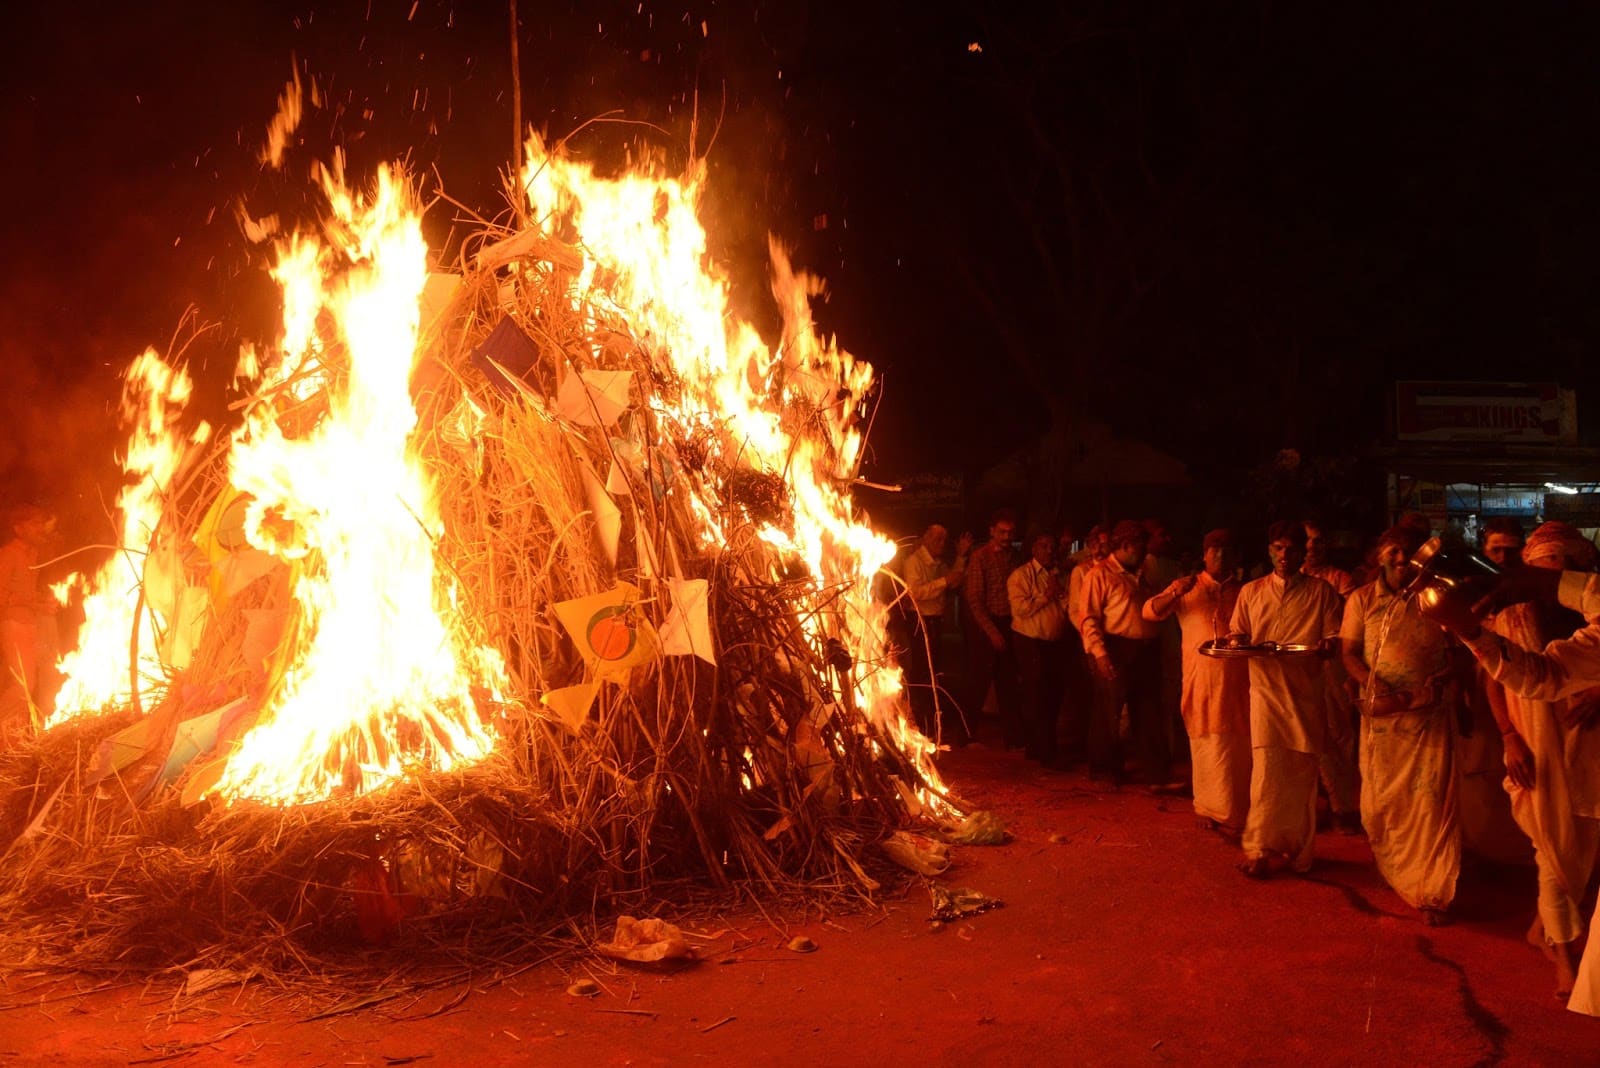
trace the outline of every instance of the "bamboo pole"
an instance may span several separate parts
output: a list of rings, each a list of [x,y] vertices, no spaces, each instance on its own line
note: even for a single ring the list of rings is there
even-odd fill
[[[513,184],[520,190],[520,169],[523,156],[522,140],[524,136],[522,114],[522,101],[520,84],[519,25],[516,0],[509,0],[510,59],[511,63],[513,118],[513,146],[511,158],[513,169]],[[519,195],[513,198],[513,206],[520,224],[525,227],[528,223],[525,197]]]

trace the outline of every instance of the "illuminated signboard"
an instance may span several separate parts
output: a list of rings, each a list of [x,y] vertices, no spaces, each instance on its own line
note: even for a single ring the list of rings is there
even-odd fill
[[[1559,444],[1576,442],[1576,395],[1554,383],[1504,383],[1404,381],[1396,383],[1395,436],[1398,441],[1491,441],[1528,444]]]

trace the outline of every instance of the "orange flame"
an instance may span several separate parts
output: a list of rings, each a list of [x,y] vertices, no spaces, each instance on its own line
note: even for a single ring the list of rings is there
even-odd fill
[[[132,427],[123,469],[132,479],[116,500],[121,523],[120,549],[85,585],[84,620],[75,650],[63,657],[58,667],[66,679],[56,699],[57,712],[47,722],[47,727],[84,713],[131,704],[137,684],[139,694],[159,696],[167,683],[161,656],[163,641],[176,613],[174,591],[182,576],[170,530],[162,533],[161,520],[171,482],[193,449],[209,440],[211,428],[202,421],[186,441],[176,424],[192,393],[192,382],[183,368],[170,366],[151,349],[134,360],[126,374],[121,408],[124,423]],[[130,672],[130,648],[135,650]]]
[[[427,259],[415,197],[403,178],[385,167],[369,196],[350,192],[338,164],[316,174],[330,206],[322,236],[296,235],[279,242],[273,276],[283,293],[283,335],[271,352],[242,351],[235,379],[253,393],[229,445],[227,492],[247,500],[243,537],[285,571],[294,606],[256,721],[227,757],[212,794],[292,804],[374,787],[405,773],[408,763],[447,769],[483,758],[496,743],[473,694],[498,694],[505,671],[495,650],[470,645],[447,620],[457,592],[436,566],[435,543],[442,533],[434,488],[413,449],[416,414],[410,393]],[[849,495],[863,448],[858,424],[873,370],[819,335],[810,312],[822,284],[793,268],[774,242],[772,290],[783,316],[783,336],[775,347],[730,311],[728,282],[712,268],[697,210],[706,171],[700,161],[682,181],[640,170],[612,179],[549,152],[533,138],[523,188],[541,224],[557,218],[575,233],[585,261],[573,289],[574,304],[619,314],[675,390],[645,400],[676,438],[710,441],[711,471],[754,470],[787,486],[792,513],[779,520],[718,514],[714,495],[691,496],[704,549],[724,543],[736,524],[752,523],[791,575],[801,566],[826,610],[801,614],[818,653],[834,641],[852,653],[855,669],[831,697],[864,711],[937,789],[930,742],[908,723],[900,673],[887,655],[885,606],[873,596],[872,579],[894,554],[894,545],[858,519]],[[124,544],[165,569],[119,556],[93,586],[123,614],[91,628],[67,664],[74,707],[113,704],[128,688],[90,687],[87,664],[124,665],[142,583],[147,601],[140,656],[152,655],[172,611],[151,575],[183,578],[175,547],[156,550],[162,492],[185,455],[171,419],[188,395],[188,380],[147,353],[129,374],[149,396],[128,464],[142,479],[123,496]],[[162,664],[141,662],[141,670],[159,678]]]
[[[792,269],[783,248],[771,241],[772,292],[783,315],[783,336],[776,350],[768,346],[753,325],[731,313],[728,281],[712,268],[698,206],[706,174],[700,160],[682,181],[638,169],[615,178],[599,178],[591,167],[550,152],[536,134],[528,141],[524,188],[536,218],[570,225],[586,255],[574,296],[612,306],[669,366],[684,391],[675,404],[652,399],[658,417],[685,438],[698,428],[715,428],[727,460],[782,477],[793,497],[792,530],[765,523],[758,535],[781,551],[803,561],[817,592],[840,591],[838,612],[806,614],[804,622],[819,651],[828,637],[841,641],[858,665],[849,699],[873,718],[920,767],[930,784],[940,782],[928,758],[934,746],[911,726],[905,712],[901,674],[888,664],[885,607],[872,596],[871,579],[894,557],[895,545],[856,519],[848,491],[861,456],[860,407],[873,381],[872,368],[817,334],[810,302],[824,291],[820,281]],[[725,542],[727,532],[720,518],[701,506],[705,546]]]
[[[442,531],[432,487],[410,444],[417,417],[410,394],[427,252],[414,199],[404,180],[385,167],[370,199],[350,193],[336,169],[320,175],[332,212],[325,241],[301,235],[282,244],[274,276],[284,291],[284,330],[278,357],[263,366],[257,398],[233,437],[229,463],[230,483],[251,497],[244,528],[248,542],[290,566],[297,617],[291,639],[298,641],[269,708],[230,759],[216,790],[224,796],[298,803],[342,790],[365,790],[402,774],[404,761],[422,759],[442,769],[482,758],[494,744],[473,703],[472,686],[498,684],[501,669],[492,650],[464,648],[443,618],[433,543]],[[294,432],[296,407],[320,397],[327,409],[309,428]],[[246,351],[238,373],[250,378],[259,360]]]

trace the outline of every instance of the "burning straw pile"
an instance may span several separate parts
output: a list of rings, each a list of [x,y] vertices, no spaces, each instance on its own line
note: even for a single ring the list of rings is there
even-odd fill
[[[324,237],[281,239],[274,274],[284,289],[284,337],[271,353],[242,355],[237,430],[177,429],[189,387],[182,371],[148,353],[130,374],[125,410],[141,424],[130,446],[121,553],[95,581],[59,713],[29,746],[0,755],[0,912],[10,965],[103,968],[192,964],[291,967],[343,938],[466,946],[508,923],[548,930],[578,915],[640,907],[690,886],[871,892],[870,844],[942,801],[925,740],[907,727],[871,581],[893,547],[854,520],[849,500],[870,369],[820,340],[808,314],[815,287],[773,250],[784,336],[774,349],[726,311],[726,285],[706,273],[705,239],[694,211],[702,171],[682,182],[642,173],[602,179],[531,142],[523,226],[483,229],[455,271],[429,273],[406,183],[385,173],[370,195],[348,194],[338,173],[321,173],[333,212]]]

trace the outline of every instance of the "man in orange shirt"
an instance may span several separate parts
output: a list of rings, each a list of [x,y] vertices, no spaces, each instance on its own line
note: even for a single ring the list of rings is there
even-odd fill
[[[1190,745],[1195,811],[1203,826],[1233,837],[1242,833],[1249,805],[1251,762],[1248,670],[1244,660],[1201,656],[1201,645],[1227,635],[1241,586],[1238,580],[1238,554],[1229,530],[1212,530],[1203,540],[1204,569],[1197,578],[1180,580],[1146,602],[1143,612],[1147,620],[1176,616],[1182,632],[1182,687],[1181,710]]]
[[[1125,777],[1119,734],[1120,712],[1127,704],[1131,728],[1146,781],[1155,787],[1170,788],[1170,753],[1160,706],[1160,667],[1156,624],[1146,620],[1141,612],[1151,593],[1143,581],[1142,568],[1149,537],[1143,524],[1123,520],[1114,527],[1110,537],[1111,553],[1101,565],[1088,572],[1084,580],[1081,609],[1081,629],[1085,651],[1095,678],[1096,698],[1089,726],[1089,758],[1091,778],[1116,784]]]

